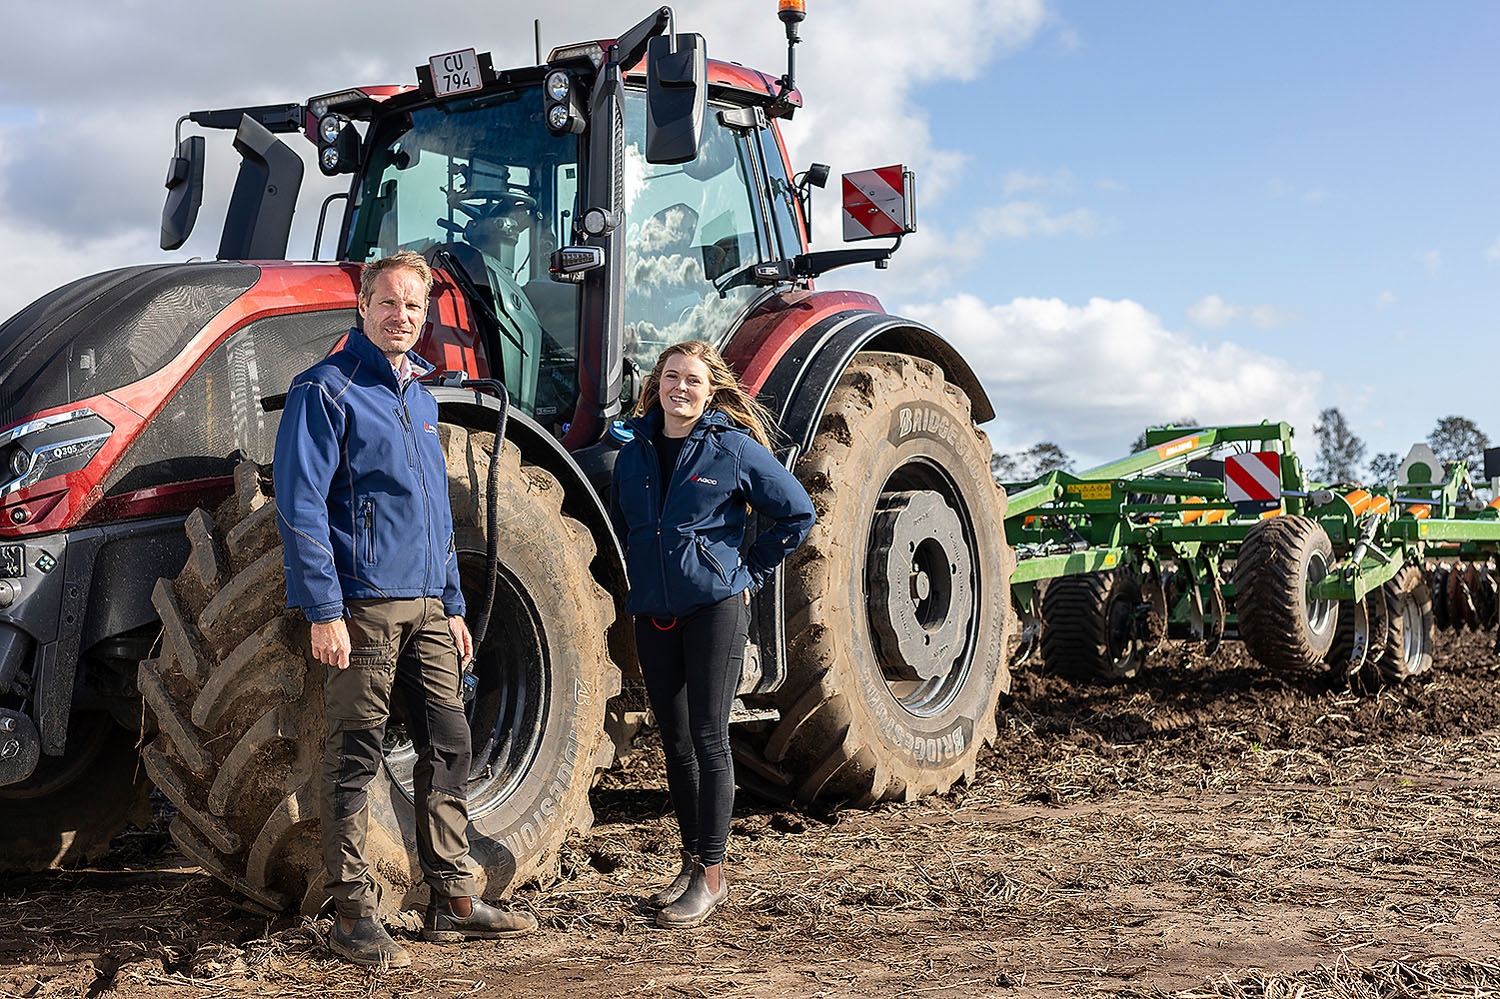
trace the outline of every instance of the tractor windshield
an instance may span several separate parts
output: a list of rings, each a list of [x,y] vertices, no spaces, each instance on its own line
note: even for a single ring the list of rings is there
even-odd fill
[[[361,263],[404,249],[416,250],[460,281],[493,333],[491,367],[499,369],[514,403],[546,425],[567,418],[574,405],[579,286],[553,282],[549,275],[550,254],[566,241],[576,208],[580,175],[578,137],[550,135],[542,120],[543,101],[538,87],[527,87],[437,104],[390,116],[376,126],[360,197],[351,228],[347,258]]]

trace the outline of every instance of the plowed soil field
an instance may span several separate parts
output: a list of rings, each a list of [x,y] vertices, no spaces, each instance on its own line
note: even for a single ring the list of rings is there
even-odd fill
[[[409,970],[359,971],[332,958],[321,943],[326,922],[270,921],[239,909],[228,892],[186,865],[159,827],[125,834],[102,867],[0,881],[0,998],[80,995],[120,997],[542,995],[561,998],[617,996],[1500,996],[1500,675],[1491,635],[1441,633],[1435,670],[1400,688],[1354,693],[1331,689],[1325,677],[1277,677],[1229,645],[1211,661],[1171,644],[1136,682],[1083,689],[1023,667],[1001,707],[999,744],[983,754],[975,780],[944,796],[867,810],[799,811],[740,797],[730,843],[731,900],[704,928],[677,933],[655,930],[641,900],[676,868],[676,846],[657,749],[649,741],[595,789],[595,829],[570,843],[557,881],[518,889],[513,901],[541,917],[538,934],[505,944],[428,945],[398,926],[415,960]]]

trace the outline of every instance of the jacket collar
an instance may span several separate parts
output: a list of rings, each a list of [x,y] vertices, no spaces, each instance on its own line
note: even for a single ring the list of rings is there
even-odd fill
[[[716,408],[708,408],[692,429],[687,439],[700,439],[712,431],[742,429],[721,410]],[[664,428],[664,413],[660,406],[654,406],[645,413],[626,421],[626,425],[639,437],[649,440],[653,438]]]
[[[376,370],[389,371],[391,383],[395,384],[395,371],[390,361],[373,343],[359,327],[352,327],[346,340],[344,348],[360,360],[374,365]],[[405,353],[411,364],[414,376],[420,378],[435,370],[433,365],[412,350]]]

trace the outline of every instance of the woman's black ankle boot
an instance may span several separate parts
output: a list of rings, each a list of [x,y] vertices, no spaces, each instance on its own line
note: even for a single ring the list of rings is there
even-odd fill
[[[695,861],[692,866],[691,880],[685,892],[675,901],[665,907],[658,913],[656,921],[658,926],[666,928],[685,928],[698,926],[721,905],[727,896],[727,880],[721,866],[718,891],[711,890],[708,885],[706,869],[702,864]]]
[[[674,902],[684,894],[691,880],[695,859],[691,853],[685,850],[682,853],[682,862],[681,869],[670,884],[647,898],[647,906],[659,910]]]

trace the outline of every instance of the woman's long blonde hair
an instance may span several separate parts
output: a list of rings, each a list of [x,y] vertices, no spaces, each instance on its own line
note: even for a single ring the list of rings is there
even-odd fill
[[[669,346],[659,356],[654,367],[646,379],[635,412],[637,416],[646,414],[654,406],[660,406],[659,393],[660,380],[666,363],[672,356],[683,355],[700,359],[709,370],[712,394],[706,407],[720,409],[750,432],[754,439],[770,450],[773,446],[771,437],[775,427],[775,419],[771,412],[744,389],[717,349],[705,340],[689,340]]]

